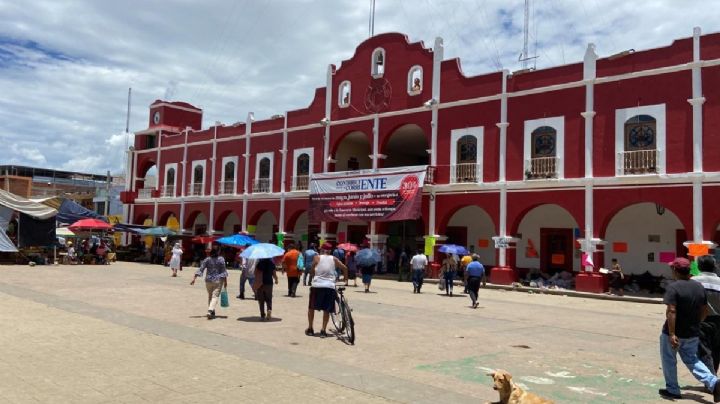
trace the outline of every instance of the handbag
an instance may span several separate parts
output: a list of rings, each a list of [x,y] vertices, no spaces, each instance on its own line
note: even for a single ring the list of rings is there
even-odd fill
[[[228,294],[226,288],[223,288],[220,295],[220,299],[221,307],[229,307],[229,299]]]
[[[445,289],[445,281],[444,279],[440,279],[438,283],[438,287],[440,291],[444,291]]]

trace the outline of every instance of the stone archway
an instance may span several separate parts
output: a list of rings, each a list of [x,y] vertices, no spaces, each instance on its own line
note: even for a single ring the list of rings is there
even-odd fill
[[[516,265],[520,268],[538,268],[543,271],[554,272],[561,270],[573,271],[580,269],[580,257],[575,240],[580,236],[578,222],[565,208],[555,204],[542,204],[531,209],[524,215],[518,226],[517,234],[520,238],[516,245]]]
[[[387,139],[381,150],[386,157],[382,164],[384,168],[422,165],[426,165],[430,162],[428,151],[429,147],[426,134],[420,126],[413,124],[406,124],[396,128]]]
[[[223,222],[222,233],[224,235],[230,235],[238,233],[241,226],[241,221],[238,215],[234,212],[230,212],[225,218]]]
[[[641,274],[647,271],[656,276],[671,277],[666,263],[677,255],[685,255],[685,249],[681,244],[688,239],[684,227],[677,215],[665,207],[651,203],[645,202],[630,205],[617,212],[610,220],[605,232],[604,267],[609,268],[613,258],[617,258],[625,274]]]
[[[474,205],[470,205],[459,209],[452,215],[448,221],[445,231],[447,238],[447,243],[456,244],[465,246],[472,252],[478,254],[480,261],[484,265],[495,265],[496,252],[492,238],[497,233],[494,222],[489,214],[481,207]],[[467,219],[472,217],[472,221]]]
[[[344,136],[338,143],[332,156],[335,160],[335,171],[344,171],[362,169],[372,169],[372,161],[369,156],[372,154],[372,147],[369,139],[367,135],[360,131],[352,131]]]
[[[253,223],[251,223],[249,227],[250,233],[254,235],[256,239],[261,242],[269,242],[274,243],[276,240],[276,233],[278,230],[278,223],[274,214],[270,211],[267,210],[256,214],[256,218]]]

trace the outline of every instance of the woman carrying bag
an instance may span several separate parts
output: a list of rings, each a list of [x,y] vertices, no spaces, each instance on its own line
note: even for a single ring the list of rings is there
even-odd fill
[[[441,271],[445,286],[445,292],[446,296],[453,296],[453,285],[454,281],[457,271],[457,267],[458,263],[451,254],[446,254],[441,267]]]
[[[226,267],[224,258],[218,254],[218,246],[214,246],[210,251],[210,255],[202,261],[200,266],[194,275],[190,285],[194,285],[196,278],[203,276],[203,271],[206,274],[205,281],[208,294],[208,309],[207,318],[211,319],[215,318],[215,310],[220,299],[221,292],[227,287],[227,283],[228,273]]]

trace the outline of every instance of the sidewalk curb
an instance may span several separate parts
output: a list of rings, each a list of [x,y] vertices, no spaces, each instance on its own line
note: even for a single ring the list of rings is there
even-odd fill
[[[543,289],[537,288],[533,288],[522,286],[498,285],[487,283],[484,288],[490,289],[521,292],[526,292],[532,294],[540,294],[564,296],[586,298],[602,300],[618,301],[638,303],[655,304],[663,304],[663,297],[654,298],[630,296],[620,296],[600,294],[587,292],[580,292],[572,290]],[[424,278],[424,283],[437,284],[440,280]],[[455,281],[455,285],[463,285],[460,281]]]

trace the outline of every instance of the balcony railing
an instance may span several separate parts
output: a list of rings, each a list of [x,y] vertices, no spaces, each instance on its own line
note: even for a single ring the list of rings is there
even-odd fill
[[[154,188],[145,188],[138,190],[138,199],[151,199],[153,195]]]
[[[450,183],[476,183],[480,178],[480,164],[474,163],[461,163],[463,164],[450,165]]]
[[[261,178],[253,180],[253,193],[269,193],[270,191],[270,179],[268,178]]]
[[[231,195],[236,193],[236,182],[234,181],[221,181],[219,182],[218,193],[220,195]]]
[[[161,192],[162,197],[169,198],[175,197],[175,186],[173,185],[166,185],[162,187],[162,194]]]
[[[204,192],[203,185],[205,184],[199,183],[192,183],[188,184],[188,190],[187,195],[190,196],[203,196]]]
[[[525,177],[530,180],[535,179],[544,179],[557,178],[558,176],[557,170],[558,164],[558,157],[538,157],[526,161],[526,166]]]
[[[295,191],[304,191],[308,190],[309,186],[309,176],[307,175],[301,175],[303,176],[299,176],[293,177],[293,185],[292,190]]]
[[[658,154],[657,148],[652,150],[647,150],[629,151],[618,153],[620,165],[620,175],[654,174],[658,172],[657,168]]]

